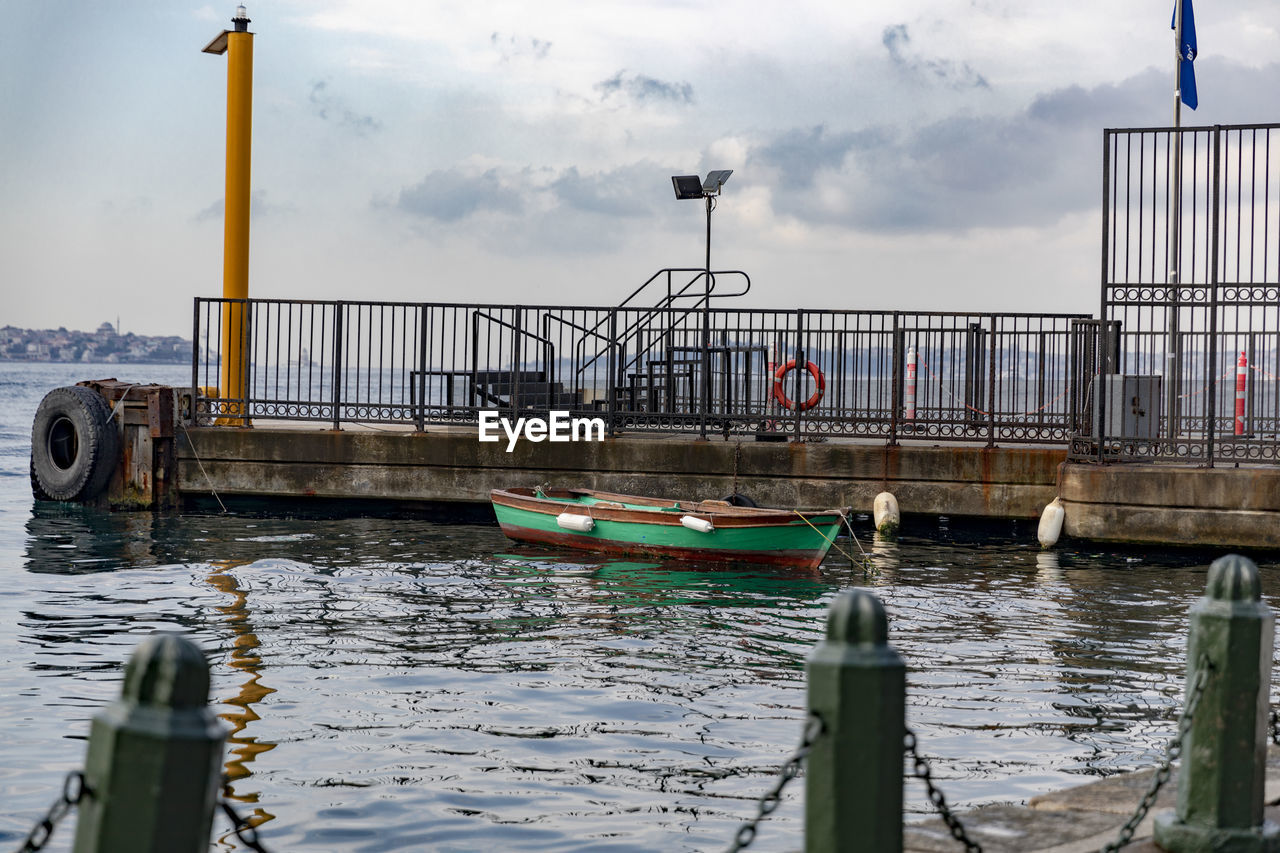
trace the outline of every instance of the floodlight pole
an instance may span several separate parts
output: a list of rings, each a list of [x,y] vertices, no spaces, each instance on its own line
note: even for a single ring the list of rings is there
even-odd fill
[[[703,311],[702,346],[701,360],[702,368],[703,403],[700,424],[699,441],[707,441],[707,418],[710,405],[710,298],[712,286],[711,267],[711,216],[714,205],[714,194],[705,193],[707,230],[706,235],[706,248]]]
[[[706,255],[705,266],[708,279],[708,286],[710,286],[711,264],[711,234],[712,212],[714,205],[714,196],[707,194],[706,199]]]

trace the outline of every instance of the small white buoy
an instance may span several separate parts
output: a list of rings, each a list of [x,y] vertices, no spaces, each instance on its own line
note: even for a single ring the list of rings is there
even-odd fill
[[[887,536],[893,535],[897,530],[900,524],[900,514],[898,504],[894,495],[886,491],[878,494],[875,498],[873,504],[873,517],[876,531]]]
[[[589,516],[573,514],[566,512],[558,515],[556,519],[557,525],[562,528],[579,532],[589,532],[593,530],[594,526],[594,519]]]
[[[684,527],[703,533],[710,533],[714,531],[714,527],[711,521],[693,516],[686,515],[681,517],[681,522]]]
[[[1064,518],[1064,511],[1059,498],[1055,498],[1044,508],[1038,527],[1038,540],[1042,548],[1051,548],[1056,544],[1061,534]]]

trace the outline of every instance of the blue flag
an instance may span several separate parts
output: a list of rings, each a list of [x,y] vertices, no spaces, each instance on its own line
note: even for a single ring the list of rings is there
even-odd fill
[[[1180,78],[1179,85],[1182,102],[1194,111],[1198,105],[1198,100],[1193,63],[1198,53],[1192,0],[1180,0],[1183,5],[1183,14],[1181,40],[1179,46],[1179,64]],[[1176,6],[1171,28],[1177,30],[1177,11]]]

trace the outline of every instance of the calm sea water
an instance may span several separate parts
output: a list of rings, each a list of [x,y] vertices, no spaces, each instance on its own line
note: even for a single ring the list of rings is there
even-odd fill
[[[803,661],[822,633],[826,608],[839,589],[866,585],[886,600],[893,642],[910,664],[908,716],[949,800],[962,806],[1012,800],[1150,764],[1172,731],[1181,696],[1187,607],[1202,591],[1209,554],[1125,552],[1073,548],[1040,555],[1030,524],[982,530],[940,520],[890,543],[875,543],[865,518],[858,531],[877,568],[870,576],[835,554],[816,576],[593,560],[513,545],[493,526],[457,526],[407,519],[112,514],[33,502],[27,482],[32,413],[48,389],[88,378],[189,383],[183,367],[0,365],[0,721],[0,847],[15,847],[55,797],[64,774],[82,764],[89,718],[119,693],[123,663],[136,643],[157,629],[182,631],[205,649],[213,669],[213,703],[232,731],[228,763],[240,809],[256,815],[271,850],[710,850],[724,847],[799,737],[804,703]],[[802,782],[796,782],[752,849],[795,849],[802,828]],[[1269,601],[1280,593],[1275,562],[1261,562]],[[927,811],[922,789],[908,782],[909,809]],[[239,849],[219,819],[216,850]],[[49,849],[67,849],[69,820]]]

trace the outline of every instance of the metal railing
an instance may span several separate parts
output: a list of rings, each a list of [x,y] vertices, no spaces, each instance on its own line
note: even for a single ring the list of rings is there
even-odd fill
[[[1081,376],[1097,377],[1078,408],[1071,448],[1072,458],[1115,461],[1274,462],[1280,458],[1280,178],[1280,123],[1242,126],[1108,130],[1104,134],[1102,290],[1100,316],[1108,323],[1107,343],[1085,347],[1092,355],[1078,366]]]
[[[1074,315],[731,309],[709,307],[703,293],[692,307],[665,303],[658,308],[220,299],[198,298],[195,303],[192,385],[202,389],[195,412],[204,422],[237,425],[240,417],[347,424],[405,424],[421,430],[433,425],[475,423],[484,408],[531,414],[556,410],[604,418],[611,431],[814,437],[841,436],[904,440],[1066,444],[1071,421],[1071,349]],[[237,398],[220,395],[222,325],[230,302],[244,318],[243,394]]]

